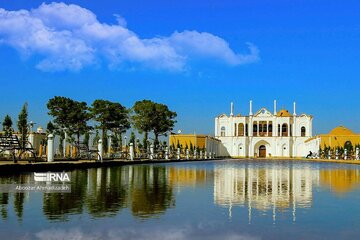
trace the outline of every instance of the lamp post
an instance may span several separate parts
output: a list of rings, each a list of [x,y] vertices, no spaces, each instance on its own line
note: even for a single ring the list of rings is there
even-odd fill
[[[32,130],[34,126],[35,124],[37,124],[32,121],[30,121],[29,124],[29,133],[32,133]]]

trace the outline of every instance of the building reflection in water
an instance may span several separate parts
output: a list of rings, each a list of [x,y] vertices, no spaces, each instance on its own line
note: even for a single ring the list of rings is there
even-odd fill
[[[324,170],[320,170],[320,183],[321,185],[330,187],[332,192],[336,193],[336,194],[341,196],[347,193],[360,186],[360,171],[356,169],[326,169]]]
[[[317,186],[327,187],[338,195],[352,191],[360,185],[360,169],[317,169],[311,168],[312,165],[301,165],[301,168],[291,164],[263,165],[215,165],[215,168],[183,167],[160,165],[144,165],[78,170],[71,172],[71,181],[72,189],[71,193],[0,193],[0,216],[4,221],[14,214],[21,223],[24,213],[24,202],[31,201],[33,194],[42,194],[42,213],[50,220],[67,221],[71,215],[89,214],[93,218],[98,218],[116,216],[125,208],[129,209],[134,217],[142,219],[159,217],[170,208],[174,208],[176,204],[174,189],[180,190],[185,187],[200,188],[205,186],[213,188],[214,200],[215,204],[229,208],[229,217],[231,217],[234,205],[244,207],[248,210],[248,218],[250,223],[254,209],[264,212],[271,212],[274,223],[278,211],[288,211],[292,212],[293,221],[296,221],[296,209],[301,208],[311,208],[313,199],[313,188]],[[7,177],[0,177],[0,184],[13,183],[33,183],[33,178],[31,174],[24,174]]]
[[[318,182],[318,170],[314,170],[310,168],[304,168],[300,169],[277,166],[265,168],[259,167],[236,168],[223,166],[224,167],[216,167],[214,171],[214,200],[216,204],[229,208],[229,217],[232,217],[232,206],[242,206],[247,207],[249,222],[251,222],[252,213],[252,209],[256,209],[262,211],[272,211],[273,222],[276,220],[276,214],[277,210],[292,209],[293,221],[296,221],[296,208],[307,208],[311,207],[313,197],[312,192],[313,184]]]
[[[191,186],[195,187],[195,186],[207,184],[205,183],[210,180],[212,176],[211,172],[204,169],[186,168],[171,167],[168,169],[169,175],[169,184],[173,186],[187,186],[187,187]]]

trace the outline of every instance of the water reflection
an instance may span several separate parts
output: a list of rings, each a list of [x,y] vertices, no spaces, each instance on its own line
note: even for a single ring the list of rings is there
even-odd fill
[[[262,211],[273,210],[273,218],[275,221],[276,215],[276,210],[280,209],[292,208],[293,212],[293,220],[295,220],[296,215],[296,207],[307,208],[311,206],[312,200],[312,190],[313,184],[318,178],[318,170],[314,170],[310,168],[295,169],[282,166],[277,166],[265,168],[261,167],[255,168],[251,167],[245,168],[235,168],[224,166],[215,168],[214,193],[214,199],[215,203],[224,206],[229,207],[229,213],[231,218],[231,208],[238,205],[248,207],[249,221],[251,220],[251,212],[253,208]]]
[[[320,173],[320,184],[321,184],[325,186],[329,186],[333,192],[335,192],[337,195],[342,196],[347,193],[351,191],[360,185],[360,171],[355,169],[329,169],[325,170],[321,170]]]
[[[1,217],[4,221],[9,218],[9,214],[14,214],[20,222],[24,216],[24,204],[37,196],[42,200],[40,212],[50,221],[71,221],[71,216],[87,214],[91,219],[113,217],[121,213],[124,209],[128,209],[135,218],[142,219],[160,217],[166,213],[167,209],[176,207],[176,191],[183,188],[196,188],[211,189],[210,193],[213,197],[215,205],[228,208],[230,218],[232,214],[232,207],[239,206],[247,209],[250,222],[255,209],[261,212],[270,212],[275,222],[278,211],[290,211],[295,222],[297,208],[311,208],[314,196],[313,192],[315,187],[325,186],[338,194],[343,194],[353,190],[360,185],[360,171],[356,168],[352,169],[316,168],[312,165],[306,164],[297,165],[293,164],[232,164],[214,164],[210,167],[204,163],[189,164],[185,165],[145,165],[92,169],[71,171],[71,177],[72,193],[18,193],[14,194],[0,193],[0,205]],[[28,183],[32,181],[31,173],[0,178],[0,183]]]

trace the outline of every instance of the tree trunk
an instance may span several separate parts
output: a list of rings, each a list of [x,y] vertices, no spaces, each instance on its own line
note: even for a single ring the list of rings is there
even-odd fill
[[[156,132],[154,132],[155,137],[154,144],[154,149],[157,150],[158,146],[158,140],[159,134]]]

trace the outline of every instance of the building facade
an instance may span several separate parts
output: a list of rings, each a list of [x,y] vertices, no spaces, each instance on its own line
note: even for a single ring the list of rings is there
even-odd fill
[[[218,139],[208,135],[198,134],[173,134],[173,133],[169,135],[169,145],[174,147],[175,149],[179,147],[182,149],[189,148],[192,146],[195,148],[204,149],[207,154],[211,154],[209,153],[215,154],[215,156],[219,156],[221,145],[221,141]]]
[[[350,146],[352,151],[360,145],[360,134],[355,133],[349,129],[343,126],[338,126],[330,131],[328,134],[322,134],[315,136],[311,138],[306,141],[306,148],[310,151],[317,153],[320,149],[323,151],[327,148],[334,152],[338,148],[345,148],[347,145]]]
[[[235,115],[233,102],[231,105],[230,115],[222,114],[215,118],[215,137],[222,141],[222,145],[220,155],[224,156],[239,157],[258,157],[262,158],[273,157],[303,157],[307,155],[308,151],[305,145],[305,141],[312,137],[312,124],[313,116],[305,114],[296,115],[296,105],[295,101],[292,115],[289,111],[283,109],[277,112],[276,107],[276,99],[274,102],[274,111],[271,112],[265,108],[262,108],[253,114],[252,101],[250,101],[249,114],[245,116],[239,114]]]

